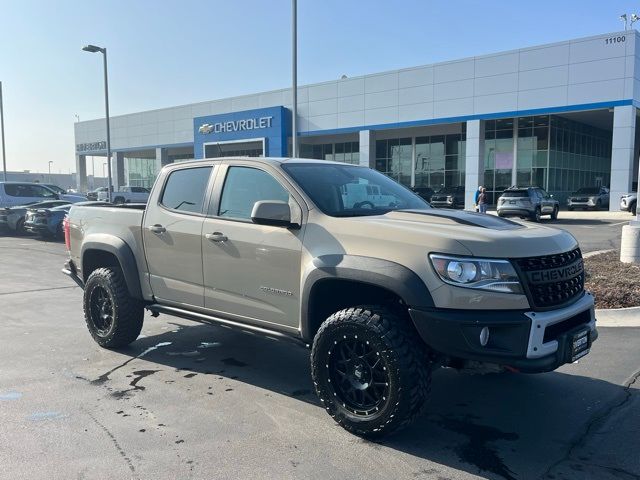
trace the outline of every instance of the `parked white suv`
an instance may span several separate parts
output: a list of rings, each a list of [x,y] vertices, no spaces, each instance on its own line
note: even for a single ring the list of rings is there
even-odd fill
[[[622,196],[620,203],[620,211],[627,211],[633,214],[631,215],[636,215],[637,197],[637,193],[630,193]]]
[[[27,182],[0,182],[0,208],[18,206],[48,200],[65,200],[74,203],[87,200],[84,196],[67,194],[66,193],[60,194],[45,185]]]

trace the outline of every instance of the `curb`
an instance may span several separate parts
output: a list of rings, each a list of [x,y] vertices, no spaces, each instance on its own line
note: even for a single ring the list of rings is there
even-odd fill
[[[640,307],[629,307],[631,308],[609,309],[596,309],[595,314],[597,322],[596,325],[602,327],[640,327]]]
[[[607,249],[605,250],[600,250],[588,252],[583,254],[583,259],[586,258],[592,257],[601,254],[608,253],[614,251],[614,249]]]

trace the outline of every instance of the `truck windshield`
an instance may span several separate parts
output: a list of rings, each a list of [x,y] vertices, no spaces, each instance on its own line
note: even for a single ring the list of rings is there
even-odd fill
[[[403,209],[422,209],[431,208],[429,204],[408,189],[397,183],[388,177],[374,170],[355,166],[324,163],[286,163],[281,166],[325,214],[337,217],[376,215],[385,214],[392,210]]]

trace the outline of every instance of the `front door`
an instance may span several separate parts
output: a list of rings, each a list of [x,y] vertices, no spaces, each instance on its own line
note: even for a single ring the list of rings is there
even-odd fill
[[[204,221],[202,240],[205,294],[205,307],[214,312],[240,317],[259,323],[264,323],[298,328],[299,319],[301,252],[304,227],[297,229],[253,224],[250,217],[255,201],[272,200],[288,201],[294,210],[300,208],[288,189],[271,173],[254,166],[229,166],[219,199],[213,199],[210,215]]]
[[[167,177],[157,203],[147,208],[143,228],[143,236],[151,289],[158,300],[189,306],[202,307],[204,302],[203,287],[201,240],[205,200],[210,177],[214,166],[184,168],[172,171]]]
[[[537,193],[541,200],[541,212],[544,214],[552,213],[554,209],[555,205],[555,201],[553,199],[545,190],[541,189],[537,189]]]

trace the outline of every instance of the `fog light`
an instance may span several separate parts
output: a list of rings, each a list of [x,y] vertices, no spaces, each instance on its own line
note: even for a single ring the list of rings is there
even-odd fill
[[[486,346],[488,342],[489,338],[489,328],[487,327],[483,327],[480,333],[480,337],[479,338],[481,346]]]

